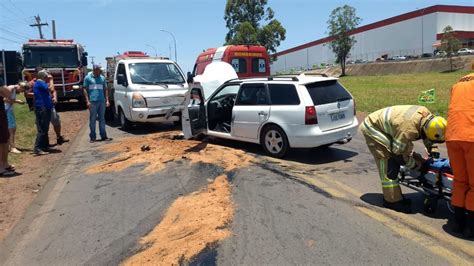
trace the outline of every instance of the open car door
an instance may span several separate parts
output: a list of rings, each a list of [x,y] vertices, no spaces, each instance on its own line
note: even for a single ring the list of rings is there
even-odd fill
[[[200,84],[202,88],[203,92],[204,99],[207,101],[211,96],[221,85],[230,80],[238,78],[237,74],[234,69],[231,65],[225,62],[213,62],[207,66],[206,66],[205,70],[203,74],[195,77],[194,80]]]
[[[207,131],[207,123],[205,103],[202,88],[195,86],[190,91],[186,96],[185,106],[182,115],[182,126],[185,139],[189,139],[195,137]]]

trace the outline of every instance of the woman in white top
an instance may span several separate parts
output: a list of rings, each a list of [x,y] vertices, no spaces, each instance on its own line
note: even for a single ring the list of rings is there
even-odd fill
[[[16,121],[14,113],[14,104],[24,104],[25,102],[21,100],[16,99],[17,93],[21,93],[26,91],[30,88],[27,82],[21,82],[17,85],[6,86],[11,93],[10,97],[4,98],[5,110],[7,117],[9,133],[10,133],[9,144],[9,151],[12,153],[18,154],[22,152],[17,149],[15,143],[16,125]]]

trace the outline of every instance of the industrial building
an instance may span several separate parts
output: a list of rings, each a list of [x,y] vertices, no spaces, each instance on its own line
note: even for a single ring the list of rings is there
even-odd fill
[[[350,32],[357,42],[351,51],[349,60],[374,61],[384,55],[389,57],[398,56],[418,56],[428,53],[433,53],[440,45],[443,29],[449,25],[454,29],[456,36],[461,42],[463,47],[474,48],[474,6],[462,6],[436,5],[393,17],[360,27]],[[317,40],[276,53],[276,59],[271,66],[271,73],[286,72],[293,70],[311,69],[322,64],[334,64],[335,56],[327,44],[331,41],[331,37]]]

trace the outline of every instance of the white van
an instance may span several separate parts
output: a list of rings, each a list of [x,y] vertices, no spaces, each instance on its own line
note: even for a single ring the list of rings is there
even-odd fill
[[[175,62],[168,60],[148,58],[138,59],[122,59],[117,63],[115,73],[113,85],[114,89],[114,105],[121,125],[123,129],[128,129],[133,123],[142,122],[163,122],[172,121],[176,124],[180,123],[181,112],[185,98],[185,94],[188,90],[188,84],[181,69]]]

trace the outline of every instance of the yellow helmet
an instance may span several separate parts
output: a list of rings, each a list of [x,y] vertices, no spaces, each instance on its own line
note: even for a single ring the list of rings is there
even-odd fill
[[[447,123],[446,119],[440,116],[434,116],[425,124],[424,128],[424,132],[426,136],[427,139],[433,142],[438,143],[445,142],[445,135],[447,124]]]

